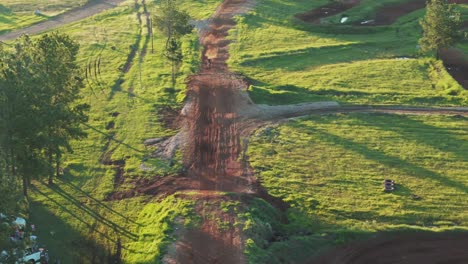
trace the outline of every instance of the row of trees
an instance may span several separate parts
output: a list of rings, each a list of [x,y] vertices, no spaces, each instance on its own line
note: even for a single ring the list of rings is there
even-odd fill
[[[87,120],[86,112],[89,107],[85,104],[76,103],[80,98],[80,90],[83,86],[80,70],[76,61],[79,48],[78,44],[67,35],[56,33],[42,35],[37,41],[25,36],[16,40],[12,47],[0,44],[0,170],[2,182],[21,179],[24,195],[27,196],[29,182],[33,177],[48,176],[49,183],[53,184],[53,176],[59,174],[62,154],[66,151],[71,151],[69,140],[82,138],[86,135],[80,128],[80,123]]]

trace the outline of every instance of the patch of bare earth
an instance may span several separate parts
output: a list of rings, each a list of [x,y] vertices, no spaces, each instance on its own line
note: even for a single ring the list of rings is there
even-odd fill
[[[345,0],[341,1],[335,1],[307,12],[298,14],[294,16],[304,21],[304,22],[320,24],[320,19],[338,14],[347,10],[359,4],[361,0]]]
[[[357,26],[374,26],[391,25],[400,17],[425,7],[426,3],[426,0],[410,0],[402,3],[385,5],[377,10],[373,19],[365,21],[365,23],[359,22],[353,24]],[[361,3],[361,0],[344,0],[340,1],[338,0],[304,13],[297,14],[294,16],[305,22],[311,23],[320,24],[320,19],[341,13]],[[468,0],[450,0],[449,3],[458,4],[467,4]]]
[[[391,25],[399,18],[410,13],[423,8],[426,6],[426,0],[413,0],[409,1],[396,4],[386,5],[378,9],[373,20],[368,23],[361,23],[359,22],[355,25],[368,26],[374,26]],[[468,0],[449,0],[449,3],[458,4],[464,4],[468,3]]]
[[[381,237],[348,245],[334,250],[323,256],[308,263],[313,264],[343,264],[341,263],[364,264],[372,263],[375,264],[392,264],[396,263],[403,264],[427,264],[431,263],[448,264],[459,264],[468,263],[468,251],[465,249],[468,244],[468,237],[466,233],[415,233],[413,234],[404,234],[387,238]]]

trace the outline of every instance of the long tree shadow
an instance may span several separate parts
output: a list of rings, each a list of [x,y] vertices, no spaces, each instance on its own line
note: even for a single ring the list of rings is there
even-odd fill
[[[102,131],[86,123],[81,123],[85,126],[105,136],[110,140],[118,143],[118,145],[122,145],[126,147],[139,153],[144,153],[144,151],[138,149],[128,144],[127,144],[120,140],[114,138],[113,135],[110,134]]]
[[[105,248],[89,238],[82,235],[78,231],[51,212],[42,204],[34,201],[30,205],[30,221],[36,225],[37,229],[34,233],[39,239],[39,245],[48,249],[51,262],[56,263],[61,259],[61,263],[71,263],[71,260],[77,261],[74,263],[105,263],[107,257],[110,253]],[[50,200],[61,209],[64,209],[61,205],[37,189],[34,189],[34,191]],[[64,211],[70,214],[77,219],[80,219],[75,213],[66,210]],[[97,232],[101,236],[106,237],[108,236],[94,229],[93,232]],[[109,237],[111,246],[115,244],[115,240]],[[75,250],[68,250],[72,248]],[[85,224],[86,222],[81,222]]]
[[[121,213],[116,211],[101,201],[95,198],[88,193],[84,191],[70,181],[62,177],[63,178],[58,178],[61,182],[71,188],[78,193],[85,196],[90,199],[92,200],[102,208],[103,208],[112,213],[124,219],[125,221],[130,222],[134,224],[138,224],[135,221],[126,216]]]
[[[465,162],[468,162],[468,146],[466,141],[454,137],[453,135],[458,132],[461,135],[466,134],[468,124],[468,120],[462,116],[456,119],[461,123],[459,127],[449,129],[428,125],[419,120],[413,119],[409,116],[401,115],[373,114],[371,119],[367,116],[359,115],[354,116],[364,125],[376,127],[380,129],[389,130],[400,134],[406,139],[417,142],[421,144],[428,145],[437,149],[443,152],[448,152],[452,153]],[[426,136],[420,136],[422,132]]]
[[[252,59],[246,59],[240,63],[241,66],[260,67],[266,70],[275,70],[280,69],[288,71],[299,71],[308,68],[348,62],[367,60],[371,58],[391,58],[404,55],[400,48],[403,45],[401,40],[396,40],[377,44],[372,42],[358,43],[352,43],[340,45],[319,47],[313,47],[296,50],[291,50],[269,54],[263,57]]]
[[[68,193],[59,186],[57,185],[51,185],[53,186],[48,186],[51,190],[58,194],[62,197],[70,202],[74,206],[83,213],[91,217],[100,223],[110,228],[115,232],[120,235],[128,238],[134,240],[135,240],[139,237],[128,230],[128,229],[117,224],[108,219],[97,212],[93,209],[74,197],[74,196]]]
[[[401,171],[410,176],[415,177],[420,179],[429,178],[444,185],[455,189],[464,193],[468,193],[468,188],[465,184],[450,179],[433,171],[427,169],[397,157],[387,155],[387,154],[371,149],[364,145],[345,138],[328,133],[311,126],[306,126],[300,129],[307,134],[314,134],[319,135],[321,139],[335,145],[345,148],[361,155],[367,159],[372,160],[390,167],[397,168]]]
[[[87,227],[89,231],[99,234],[99,236],[108,240],[114,243],[117,243],[117,239],[109,236],[109,235],[102,232],[96,229],[93,225],[93,224],[85,220],[82,215],[77,214],[77,213],[72,211],[67,208],[59,201],[51,197],[41,190],[33,185],[32,184],[31,189],[32,191],[47,199],[50,202],[59,208],[64,212],[71,216]]]

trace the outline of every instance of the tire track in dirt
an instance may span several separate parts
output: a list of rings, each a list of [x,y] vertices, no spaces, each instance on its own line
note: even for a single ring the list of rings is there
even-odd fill
[[[85,5],[81,7],[67,12],[58,16],[51,18],[50,19],[30,26],[25,28],[16,30],[11,32],[0,35],[0,41],[6,41],[14,39],[24,34],[32,35],[36,34],[52,29],[56,28],[62,25],[77,21],[94,15],[115,7],[126,0],[100,0],[98,1],[90,1]]]

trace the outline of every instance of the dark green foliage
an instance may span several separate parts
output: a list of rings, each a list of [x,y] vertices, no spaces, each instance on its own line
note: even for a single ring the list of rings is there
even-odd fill
[[[79,46],[67,36],[55,33],[45,35],[33,42],[27,35],[17,40],[12,51],[0,50],[0,148],[2,163],[3,177],[23,180],[23,193],[27,196],[27,186],[32,177],[42,176],[48,174],[50,183],[54,171],[59,172],[60,157],[63,150],[71,151],[68,141],[73,138],[79,138],[85,136],[79,127],[80,122],[86,121],[85,111],[88,107],[82,104],[75,103],[79,96],[79,91],[83,86],[76,60]]]
[[[458,30],[460,26],[460,13],[456,12],[453,5],[449,4],[447,0],[431,0],[427,2],[427,9],[425,17],[419,21],[423,30],[423,36],[419,41],[422,51],[426,52],[435,50],[437,58],[440,50],[449,47],[455,43],[461,36]]]
[[[161,32],[167,37],[168,43],[170,39],[174,38],[178,38],[191,32],[193,28],[193,26],[189,24],[190,17],[188,13],[184,11],[179,10],[174,0],[167,0],[161,3],[160,7],[159,12],[154,15],[154,23],[157,29]]]
[[[179,10],[176,4],[175,0],[167,0],[161,3],[159,11],[154,17],[154,22],[157,29],[167,37],[165,51],[166,58],[171,61],[172,75],[171,73],[173,87],[175,84],[175,75],[183,58],[179,38],[192,32],[193,26],[189,24],[190,16],[186,11]]]

